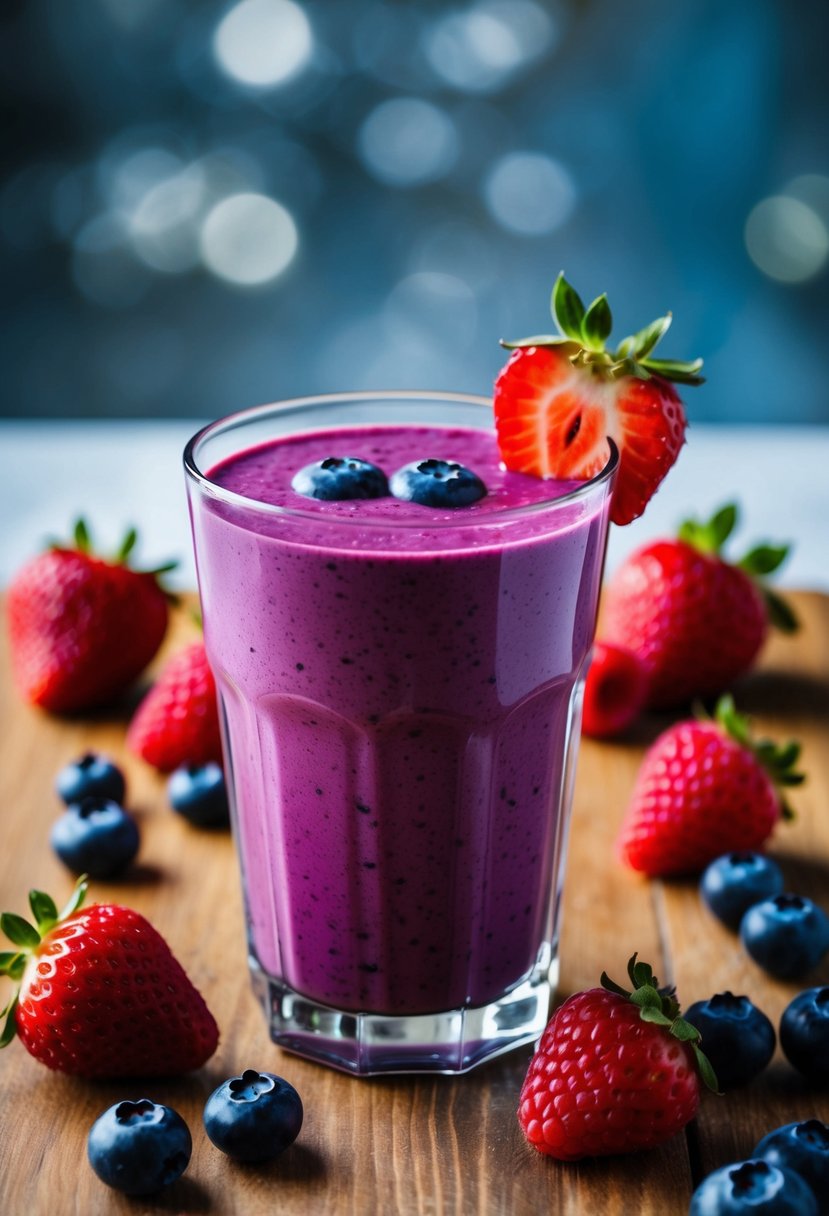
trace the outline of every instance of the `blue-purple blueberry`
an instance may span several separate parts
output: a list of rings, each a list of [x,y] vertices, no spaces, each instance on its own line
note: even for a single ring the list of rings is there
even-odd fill
[[[172,808],[195,826],[209,828],[229,826],[229,806],[225,780],[222,767],[213,761],[199,766],[183,766],[174,771],[168,779],[167,787],[168,797]]]
[[[693,1193],[688,1216],[820,1216],[816,1198],[808,1186],[798,1174],[765,1161],[751,1160],[730,1164],[709,1174]]]
[[[93,1170],[105,1184],[128,1195],[146,1195],[151,1194],[176,1181],[184,1172],[190,1160],[192,1149],[191,1134],[185,1122],[175,1110],[145,1098],[137,1101],[122,1101],[109,1108],[94,1122],[88,1137],[88,1159]]]
[[[211,1094],[204,1109],[204,1124],[208,1137],[220,1150],[236,1160],[248,1162],[262,1162],[274,1159],[286,1149],[298,1136],[303,1120],[303,1106],[297,1091],[280,1076],[248,1069],[242,1075],[228,1079]]]
[[[95,797],[108,799],[123,805],[126,792],[126,783],[123,773],[113,761],[104,755],[92,752],[87,752],[76,760],[67,764],[59,771],[55,780],[55,791],[66,805],[79,802],[86,797]]]
[[[743,916],[750,906],[784,892],[784,877],[778,864],[767,856],[754,852],[730,852],[713,860],[703,873],[700,883],[700,890],[703,900],[715,916],[730,928],[737,931]]]
[[[138,852],[140,837],[136,821],[124,808],[112,800],[100,797],[88,797],[70,805],[54,823],[50,838],[53,849],[69,870],[78,875],[85,874],[94,879],[112,878],[124,871]]]
[[[793,999],[783,1013],[780,1024],[780,1041],[782,1050],[790,1063],[810,1080],[821,1084],[829,1083],[829,986],[819,986],[804,990]]]
[[[736,996],[727,991],[691,1005],[683,1017],[700,1031],[702,1049],[714,1068],[721,1092],[750,1083],[767,1065],[773,1056],[776,1040],[774,1028],[768,1017],[745,996]]]
[[[800,1175],[813,1191],[822,1212],[829,1212],[829,1126],[816,1119],[790,1123],[773,1130],[759,1142],[752,1155],[780,1167],[789,1169]]]
[[[331,456],[308,465],[299,470],[292,479],[291,485],[294,491],[304,496],[319,500],[334,501],[380,498],[389,495],[389,486],[385,473],[377,466],[360,458]]]
[[[781,894],[755,904],[745,913],[740,926],[741,940],[750,957],[767,972],[780,979],[792,979],[804,974],[817,964],[829,948],[829,919],[823,909],[806,897],[793,894]]]
[[[455,508],[470,505],[486,495],[486,487],[480,477],[472,471],[458,463],[434,459],[426,459],[413,462],[396,471],[390,479],[390,488],[393,495],[399,499],[437,508]]]

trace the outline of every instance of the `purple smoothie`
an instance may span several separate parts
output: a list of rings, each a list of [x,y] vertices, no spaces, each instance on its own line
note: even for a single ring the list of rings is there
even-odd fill
[[[390,425],[295,435],[241,452],[208,471],[208,480],[241,498],[220,497],[194,517],[206,643],[223,704],[252,951],[265,972],[313,1000],[343,1010],[409,1015],[487,1004],[529,975],[552,934],[562,847],[570,708],[592,641],[606,531],[606,505],[578,496],[553,504],[574,487],[504,471],[491,431]],[[289,482],[299,467],[331,455],[363,457],[390,473],[410,461],[428,458],[459,460],[485,480],[489,494],[472,506],[445,511],[391,499],[322,503],[294,493]],[[244,498],[276,507],[272,512],[245,505]]]

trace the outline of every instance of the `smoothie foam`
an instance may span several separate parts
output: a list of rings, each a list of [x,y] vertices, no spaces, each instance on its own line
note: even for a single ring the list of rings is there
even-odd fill
[[[407,1015],[486,1004],[529,975],[551,932],[563,835],[560,815],[571,701],[592,641],[606,531],[606,511],[593,499],[554,500],[575,488],[503,470],[493,434],[487,430],[389,425],[293,435],[235,455],[207,472],[212,483],[242,498],[220,496],[194,519],[207,650],[216,675],[228,736],[251,947],[262,969],[313,1000],[345,1010]],[[363,457],[390,473],[410,461],[431,458],[461,461],[485,480],[489,494],[471,506],[448,511],[390,499],[320,503],[292,492],[289,482],[299,467],[331,455]],[[273,512],[245,504],[243,498],[273,505]]]

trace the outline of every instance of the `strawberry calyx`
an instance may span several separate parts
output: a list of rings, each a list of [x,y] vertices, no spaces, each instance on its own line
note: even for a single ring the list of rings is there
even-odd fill
[[[799,621],[787,601],[768,586],[764,580],[782,565],[791,552],[792,544],[775,544],[764,542],[752,548],[738,561],[731,563],[741,570],[755,583],[765,603],[769,622],[784,633],[794,633],[799,627]],[[724,562],[723,547],[735,529],[740,514],[737,503],[728,503],[717,510],[709,520],[701,521],[691,518],[682,522],[677,534],[679,539],[707,555],[717,557]]]
[[[614,351],[606,347],[612,328],[612,315],[605,292],[586,307],[562,271],[556,280],[551,297],[551,314],[559,332],[555,335],[538,335],[513,341],[502,340],[501,345],[510,350],[534,347],[559,347],[574,366],[583,367],[606,380],[616,380],[626,376],[646,380],[655,375],[670,381],[690,385],[700,385],[705,381],[699,374],[704,360],[682,361],[654,358],[652,353],[670,326],[673,315],[668,313],[621,341]]]
[[[795,740],[790,740],[781,745],[768,738],[754,739],[750,717],[737,711],[733,697],[728,693],[718,700],[712,717],[700,706],[695,707],[696,718],[702,721],[712,721],[720,727],[726,735],[751,752],[773,781],[779,795],[782,819],[789,821],[795,818],[795,814],[785,796],[784,789],[801,785],[806,781],[806,774],[796,768],[801,752],[801,744]]]
[[[125,566],[135,573],[152,577],[158,580],[164,575],[177,568],[180,563],[176,560],[171,560],[158,566],[146,569],[138,569],[130,564],[129,559],[135,548],[139,538],[138,530],[131,525],[126,531],[115,553],[111,557],[101,558],[111,564]],[[72,535],[72,543],[68,544],[55,539],[50,539],[47,546],[51,551],[62,552],[77,552],[92,558],[101,556],[95,552],[89,525],[83,517],[78,517],[73,524]]]
[[[702,1036],[697,1028],[680,1016],[680,1007],[673,988],[660,988],[659,983],[650,965],[640,961],[636,952],[628,961],[628,975],[632,988],[627,990],[609,978],[606,972],[601,973],[601,987],[626,999],[638,1007],[640,1017],[643,1021],[664,1027],[673,1037],[689,1045],[693,1053],[699,1074],[706,1087],[715,1092],[719,1091],[718,1081],[712,1065],[700,1047]]]
[[[15,913],[5,912],[0,915],[0,928],[17,949],[0,953],[0,975],[4,975],[17,982],[18,986],[11,1000],[0,1013],[0,1018],[6,1018],[0,1036],[0,1049],[5,1047],[16,1037],[16,1013],[19,996],[19,986],[29,961],[38,951],[43,941],[52,930],[75,914],[83,905],[88,889],[87,877],[83,874],[77,881],[69,900],[60,912],[49,894],[33,889],[29,893],[29,904],[35,924]]]

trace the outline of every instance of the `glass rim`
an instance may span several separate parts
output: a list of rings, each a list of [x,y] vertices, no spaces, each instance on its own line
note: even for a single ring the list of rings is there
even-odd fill
[[[387,517],[370,520],[353,516],[337,516],[297,507],[286,507],[253,499],[219,485],[198,467],[195,454],[199,444],[215,435],[261,421],[271,415],[282,415],[306,407],[333,407],[358,402],[382,402],[403,403],[421,401],[433,403],[443,402],[492,409],[492,399],[483,396],[448,391],[424,390],[365,390],[290,398],[246,408],[210,422],[193,435],[184,447],[183,460],[186,477],[203,493],[234,508],[271,518],[310,521],[333,529],[355,527],[372,531],[389,531],[428,527],[432,529],[492,526],[564,507],[589,497],[611,479],[618,466],[620,458],[618,447],[612,438],[607,438],[610,451],[607,462],[599,472],[564,494],[551,498],[494,511],[485,518],[477,514],[466,520],[457,517],[461,512],[452,512],[450,517],[426,521],[422,518],[391,519]],[[313,433],[310,426],[296,434]]]

